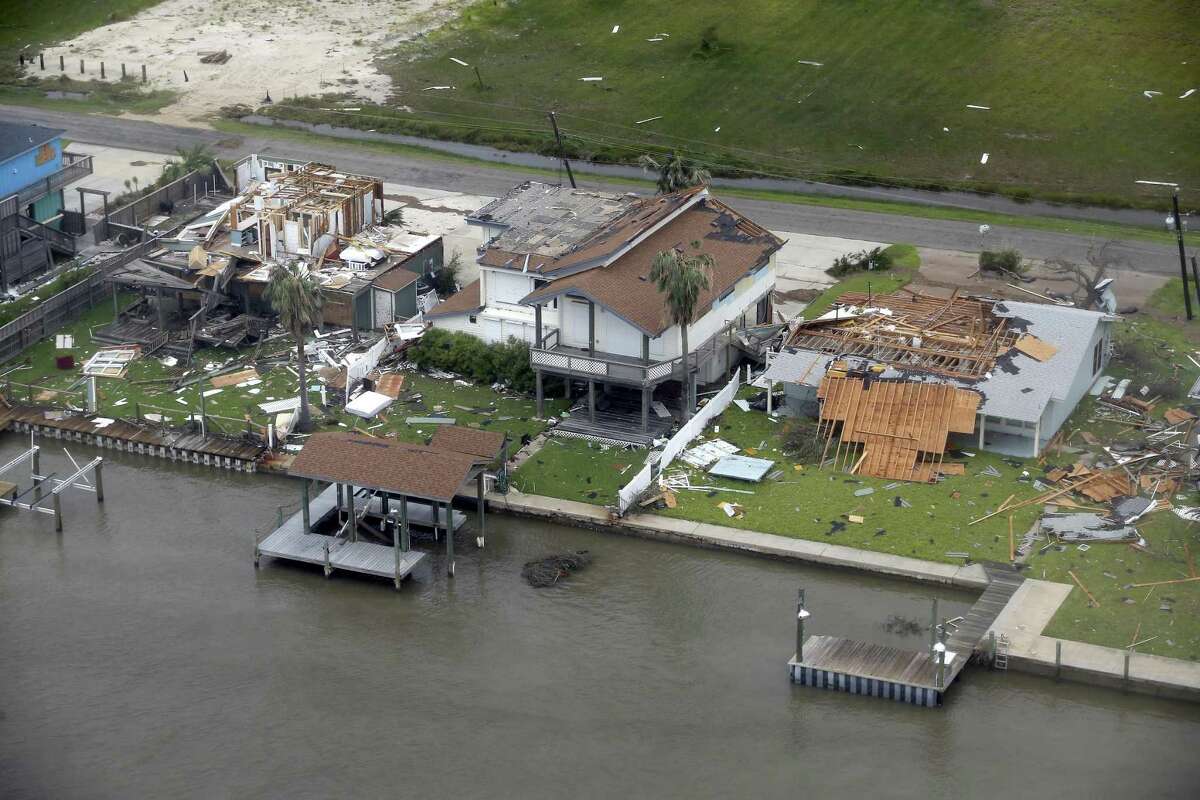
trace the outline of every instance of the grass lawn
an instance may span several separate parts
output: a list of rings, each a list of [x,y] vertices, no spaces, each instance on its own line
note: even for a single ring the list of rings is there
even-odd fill
[[[914,267],[896,266],[889,270],[858,273],[845,278],[827,289],[819,295],[803,310],[804,319],[813,319],[824,313],[845,293],[869,293],[873,295],[889,294],[902,288],[912,281],[916,275],[920,259]]]
[[[1023,462],[973,450],[975,458],[964,457],[969,473],[937,484],[902,483],[891,489],[883,489],[893,481],[845,475],[806,464],[799,465],[780,450],[780,433],[787,421],[771,422],[762,411],[744,412],[732,405],[705,435],[718,437],[777,462],[783,476],[756,484],[712,477],[677,460],[666,472],[688,471],[693,485],[707,485],[753,492],[745,495],[727,491],[682,491],[677,494],[678,508],[657,510],[664,515],[944,562],[962,563],[944,554],[951,551],[968,552],[975,559],[1008,560],[1008,523],[1005,515],[968,527],[968,523],[1015,493],[1018,499],[1036,494],[1028,480],[1020,480]],[[513,483],[522,491],[600,504],[615,504],[617,491],[644,463],[644,453],[591,446],[573,440],[551,440],[551,444],[518,470]],[[1017,536],[1029,528],[1038,512],[1030,507],[1013,514]],[[744,505],[744,518],[730,518],[717,504],[724,501]],[[1000,479],[977,474],[989,464],[1000,470]],[[846,523],[849,513],[865,517],[864,524]],[[856,498],[854,490],[873,488],[875,493]],[[902,497],[912,508],[897,507],[895,497]]]
[[[667,0],[651,3],[544,0],[490,1],[470,5],[457,20],[401,48],[385,63],[408,119],[455,136],[548,149],[547,109],[555,109],[573,150],[613,155],[680,148],[716,165],[751,165],[764,173],[838,179],[864,176],[923,185],[968,185],[1018,194],[1136,197],[1135,179],[1150,176],[1194,187],[1200,178],[1200,153],[1181,144],[1200,135],[1200,115],[1178,96],[1193,85],[1200,49],[1197,22],[1168,0],[1131,3],[1120,0],[1014,0],[1004,3],[899,1],[890,3],[748,0],[734,9],[725,3]],[[453,56],[479,68],[485,88],[478,87],[473,71],[449,60]],[[422,91],[443,84],[454,90]],[[1143,90],[1163,92],[1148,99]]]
[[[544,423],[534,419],[535,403],[525,396],[498,393],[487,386],[465,385],[409,371],[402,400],[369,423],[336,409],[324,414],[319,407],[318,382],[310,380],[310,396],[318,429],[335,430],[357,426],[377,436],[388,436],[407,441],[422,441],[433,434],[435,425],[408,425],[405,418],[443,413],[452,417],[461,425],[505,432],[516,441],[543,431]],[[55,368],[54,338],[44,340],[27,349],[19,358],[0,366],[0,373],[26,363],[30,367],[10,372],[4,379],[18,385],[9,390],[13,402],[34,402],[50,405],[83,405],[82,384],[69,391],[80,379],[79,366],[98,348],[90,339],[90,328],[112,321],[112,305],[105,300],[83,317],[59,332],[74,334],[76,369],[64,371]],[[185,373],[184,367],[165,367],[158,358],[148,357],[131,362],[124,379],[99,379],[99,413],[112,417],[133,417],[136,410],[164,415],[169,423],[184,424],[189,414],[200,410],[200,392],[213,389],[208,379],[174,393],[169,379]],[[236,435],[243,430],[247,413],[257,425],[265,425],[269,418],[256,405],[267,400],[295,397],[299,385],[296,376],[285,366],[260,371],[261,384],[253,387],[227,387],[204,400],[212,429]],[[249,363],[254,350],[237,351],[208,348],[196,351],[192,371],[216,364]],[[295,349],[288,339],[281,339],[265,349],[263,355]],[[565,400],[547,398],[547,414],[565,410]],[[121,301],[125,305],[135,298],[126,295]]]

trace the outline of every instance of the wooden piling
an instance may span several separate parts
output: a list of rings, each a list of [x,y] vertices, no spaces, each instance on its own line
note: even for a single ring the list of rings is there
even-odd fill
[[[145,65],[141,65],[141,69],[142,83],[147,83],[147,69]]]
[[[102,60],[100,63],[100,76],[103,80],[106,76],[105,71],[105,64]]]
[[[95,489],[98,503],[104,503],[104,491],[102,473],[103,461],[97,460],[94,467]]]

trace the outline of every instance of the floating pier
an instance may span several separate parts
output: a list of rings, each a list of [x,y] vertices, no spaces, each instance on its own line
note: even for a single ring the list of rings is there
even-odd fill
[[[1025,578],[1009,566],[984,564],[990,584],[967,614],[960,618],[938,622],[936,599],[933,606],[929,647],[924,650],[911,650],[825,635],[804,636],[804,623],[811,615],[804,606],[804,589],[800,590],[797,608],[797,651],[787,664],[792,683],[813,687],[871,696],[928,707],[941,705],[946,692],[983,643],[986,633]]]

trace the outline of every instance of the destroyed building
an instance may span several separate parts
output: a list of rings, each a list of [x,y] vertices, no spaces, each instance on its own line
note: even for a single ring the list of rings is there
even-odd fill
[[[652,198],[595,192],[527,181],[466,218],[482,230],[483,242],[477,259],[481,277],[427,315],[435,326],[466,332],[492,343],[514,338],[531,344],[531,363],[540,385],[544,375],[587,382],[591,422],[595,422],[595,391],[600,390],[616,404],[627,402],[635,427],[647,431],[649,410],[658,386],[677,381],[686,406],[694,407],[695,382],[708,383],[723,377],[738,355],[729,331],[771,322],[771,292],[775,284],[775,255],[783,241],[711,196],[703,186]],[[673,250],[692,255],[703,252],[713,258],[710,287],[700,294],[695,321],[688,327],[688,354],[681,353],[680,330],[671,320],[665,296],[648,277],[657,254]]]
[[[1065,306],[953,296],[945,298],[906,289],[891,295],[844,294],[827,314],[795,324],[779,353],[773,354],[763,378],[770,385],[783,383],[785,412],[820,418],[828,435],[841,434],[863,446],[856,455],[873,465],[884,448],[880,437],[890,437],[888,449],[902,450],[917,479],[928,479],[929,469],[920,465],[939,455],[952,433],[959,443],[1017,456],[1038,456],[1095,382],[1110,358],[1114,315]],[[904,443],[942,441],[933,453],[921,447],[898,447]],[[950,395],[932,394],[938,385],[955,389]],[[863,431],[875,434],[874,455],[869,441]],[[891,462],[883,471],[893,473],[902,468]],[[937,432],[933,439],[924,438],[930,426]],[[849,380],[855,384],[849,395],[843,384]],[[851,428],[845,428],[847,412],[852,416]]]
[[[431,278],[443,265],[442,239],[384,223],[383,185],[379,179],[347,174],[325,164],[248,157],[235,166],[237,195],[156,240],[157,247],[112,274],[112,284],[141,292],[145,299],[98,332],[97,339],[113,343],[134,343],[187,358],[197,346],[214,345],[236,347],[254,342],[274,324],[274,314],[264,296],[272,269],[278,264],[304,264],[317,278],[323,297],[323,324],[355,331],[375,331],[417,317],[438,302]]]

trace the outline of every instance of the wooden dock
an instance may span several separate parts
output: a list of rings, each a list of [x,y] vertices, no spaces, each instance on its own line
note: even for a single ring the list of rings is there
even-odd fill
[[[346,538],[305,532],[302,511],[297,511],[279,527],[255,546],[255,563],[257,567],[261,555],[322,566],[327,577],[336,569],[390,579],[399,587],[401,581],[408,576],[425,557],[425,553],[413,550],[399,551],[394,547],[363,541],[350,541]],[[311,518],[314,522],[335,512],[337,500],[335,486],[330,486],[310,503]],[[428,519],[432,519],[431,510],[427,508]]]
[[[802,659],[792,658],[788,664],[791,681],[802,685],[871,696],[928,707],[940,706],[946,692],[968,663],[980,650],[987,632],[1025,578],[1007,565],[984,564],[990,584],[963,618],[946,624],[945,663],[939,680],[939,666],[932,650],[909,650],[832,636],[814,635],[804,640]]]
[[[13,405],[3,410],[10,427],[18,432],[33,432],[44,437],[82,443],[108,449],[245,472],[254,472],[267,449],[262,445],[235,438],[164,429],[151,423],[116,419],[109,423],[97,426],[99,415],[75,414],[29,405]]]

